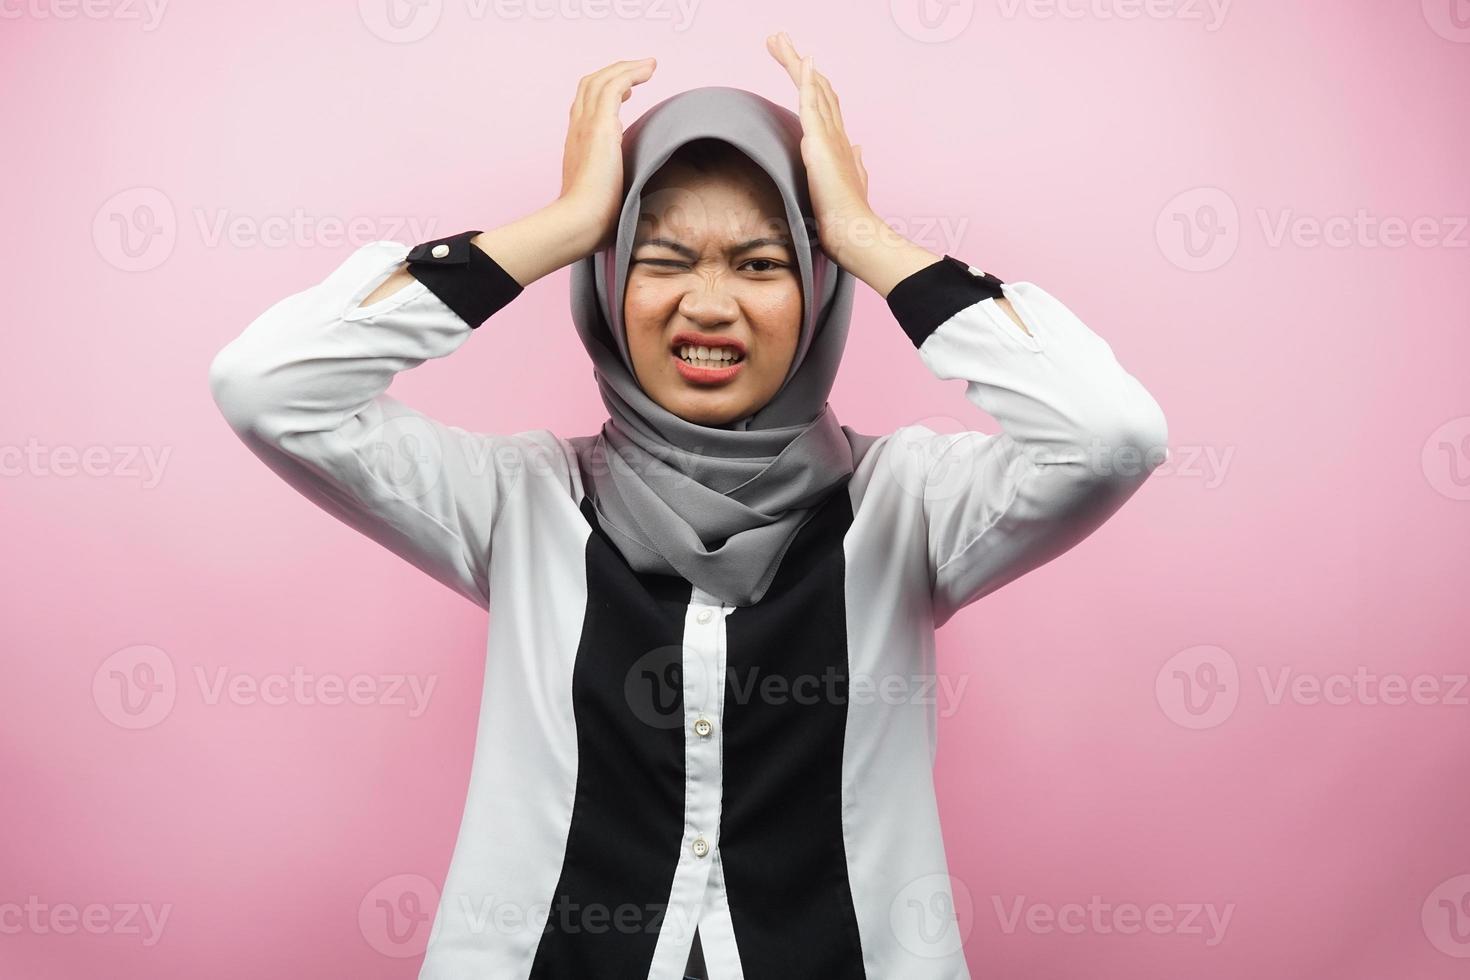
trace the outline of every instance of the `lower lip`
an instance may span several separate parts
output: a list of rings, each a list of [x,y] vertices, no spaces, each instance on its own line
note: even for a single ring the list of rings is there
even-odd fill
[[[703,368],[692,365],[676,354],[670,355],[681,375],[690,383],[712,385],[725,383],[733,379],[743,368],[745,361],[742,360],[724,368]]]

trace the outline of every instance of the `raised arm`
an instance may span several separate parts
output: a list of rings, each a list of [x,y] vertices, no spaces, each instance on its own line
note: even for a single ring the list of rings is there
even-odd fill
[[[469,240],[461,236],[410,248],[388,241],[364,244],[323,281],[274,303],[215,355],[208,372],[213,398],[226,420],[250,450],[305,497],[482,606],[488,607],[487,575],[491,526],[511,468],[503,466],[512,438],[478,434],[434,420],[384,393],[397,373],[456,351],[482,322],[520,293],[522,287],[482,252],[472,267]],[[464,295],[451,284],[477,274],[487,278],[477,311],[454,312]],[[410,283],[364,306],[359,301],[410,258]],[[447,301],[412,276],[422,262],[425,277],[440,277]]]
[[[309,499],[486,609],[493,523],[508,492],[556,472],[530,455],[560,452],[554,436],[544,431],[492,436],[441,423],[385,394],[396,374],[454,352],[485,322],[537,278],[590,254],[605,239],[621,201],[622,167],[618,108],[630,88],[652,74],[652,63],[618,62],[581,79],[568,130],[561,194],[555,202],[520,220],[489,232],[472,231],[414,246],[388,241],[365,244],[320,282],[275,303],[215,355],[208,372],[215,402],[234,431],[269,467]]]
[[[936,255],[895,233],[868,205],[868,176],[859,151],[847,138],[839,100],[830,83],[783,33],[767,37],[767,49],[788,73],[800,93],[804,160],[822,246],[836,262],[883,296],[929,368],[939,378],[965,380],[968,400],[997,419],[1003,432],[939,434],[917,425],[899,431],[884,449],[906,488],[913,488],[925,519],[935,622],[943,625],[958,609],[1067,550],[1106,520],[1167,456],[1164,413],[1143,386],[1120,366],[1108,344],[1054,297],[1032,283],[1007,284],[956,258]]]
[[[947,255],[903,279],[887,296],[888,305],[927,365],[937,378],[964,380],[968,400],[1000,422],[1000,434],[969,432],[938,434],[917,425],[897,434],[888,451],[905,453],[894,465],[919,467],[904,483],[922,489],[936,624],[943,624],[959,609],[1070,549],[1106,521],[1167,457],[1167,428],[1162,410],[1144,386],[1121,366],[1109,345],[1052,295],[1030,282],[1009,284]]]

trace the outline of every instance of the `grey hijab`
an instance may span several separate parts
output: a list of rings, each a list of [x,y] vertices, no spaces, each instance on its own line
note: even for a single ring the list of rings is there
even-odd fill
[[[739,607],[760,601],[792,540],[820,503],[850,478],[855,465],[854,448],[827,402],[847,337],[854,285],[852,276],[829,259],[818,244],[800,148],[801,126],[798,114],[737,87],[709,86],[678,93],[646,110],[624,133],[624,201],[613,246],[577,262],[571,270],[572,313],[609,415],[599,434],[571,440],[601,525],[632,567],[639,571],[681,576],[707,592]],[[745,153],[771,177],[780,192],[800,274],[804,308],[796,352],[782,388],[756,413],[722,427],[685,421],[657,404],[637,384],[626,342],[623,300],[644,185],[680,145],[706,136],[724,140]]]

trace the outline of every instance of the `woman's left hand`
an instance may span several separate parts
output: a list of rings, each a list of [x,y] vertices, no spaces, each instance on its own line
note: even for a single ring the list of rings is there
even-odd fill
[[[872,233],[878,220],[867,201],[867,174],[862,162],[860,148],[850,144],[842,118],[839,101],[828,80],[814,68],[812,56],[800,57],[785,31],[767,36],[766,45],[773,57],[786,69],[800,93],[800,117],[803,128],[801,150],[820,241],[824,250],[840,264],[855,236]]]

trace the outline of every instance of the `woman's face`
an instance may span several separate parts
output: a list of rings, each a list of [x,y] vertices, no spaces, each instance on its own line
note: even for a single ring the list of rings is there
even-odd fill
[[[637,380],[647,394],[668,411],[695,423],[718,426],[744,418],[764,406],[780,387],[795,355],[802,313],[800,279],[779,193],[768,177],[758,170],[702,173],[676,161],[659,170],[643,189],[638,231],[635,238],[624,303],[627,341]]]

